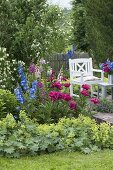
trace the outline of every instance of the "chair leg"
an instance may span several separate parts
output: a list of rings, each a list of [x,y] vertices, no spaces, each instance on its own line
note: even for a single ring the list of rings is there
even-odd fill
[[[91,84],[91,97],[93,97],[93,86]]]
[[[73,96],[73,86],[74,85],[70,84],[70,96]]]

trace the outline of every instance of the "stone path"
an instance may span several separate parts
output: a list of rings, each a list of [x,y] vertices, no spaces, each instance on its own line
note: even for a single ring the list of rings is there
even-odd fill
[[[94,115],[93,114],[93,118],[99,123],[103,122],[107,122],[111,124],[112,126],[113,124],[113,113],[109,114],[111,113],[98,113]]]

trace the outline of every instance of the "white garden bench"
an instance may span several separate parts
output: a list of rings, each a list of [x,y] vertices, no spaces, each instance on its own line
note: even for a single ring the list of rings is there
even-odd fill
[[[92,97],[93,93],[92,85],[97,84],[103,82],[104,78],[104,72],[102,70],[98,69],[93,69],[92,64],[92,58],[82,58],[78,59],[79,58],[75,59],[69,59],[69,64],[70,80],[70,95],[72,96],[76,96],[78,95],[74,94],[73,90],[73,86],[76,85],[80,85],[81,88],[82,84],[89,84],[91,87],[91,95]],[[100,74],[100,78],[95,76],[94,77],[94,72],[99,72]]]

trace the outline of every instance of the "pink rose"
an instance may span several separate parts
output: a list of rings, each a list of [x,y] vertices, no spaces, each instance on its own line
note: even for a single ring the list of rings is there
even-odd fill
[[[90,89],[90,86],[87,84],[83,84],[82,87],[83,89],[88,90]]]
[[[76,102],[72,100],[69,102],[69,106],[71,110],[76,110],[77,106]]]
[[[87,90],[83,90],[79,92],[84,96],[89,96],[89,92]]]
[[[97,98],[92,98],[90,99],[91,103],[95,104],[99,104],[100,102],[101,101]]]

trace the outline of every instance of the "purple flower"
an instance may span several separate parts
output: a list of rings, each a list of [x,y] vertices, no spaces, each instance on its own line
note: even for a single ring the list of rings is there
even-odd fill
[[[29,67],[29,72],[31,73],[35,73],[36,70],[35,65],[34,63],[31,63]]]
[[[41,88],[43,87],[43,83],[39,82],[38,81],[37,85],[40,89]]]

